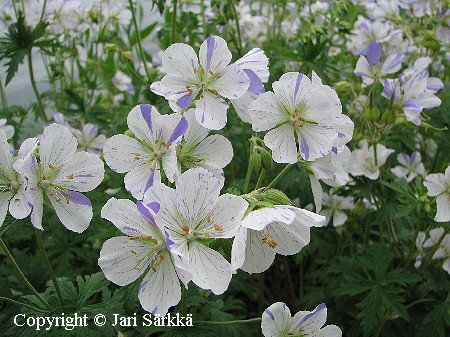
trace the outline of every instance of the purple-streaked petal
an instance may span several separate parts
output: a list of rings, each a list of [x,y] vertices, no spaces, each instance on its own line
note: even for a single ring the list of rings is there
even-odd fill
[[[369,64],[373,67],[377,66],[379,64],[381,56],[382,49],[380,44],[379,44],[375,41],[371,41],[373,42],[370,42],[367,48],[367,57]]]

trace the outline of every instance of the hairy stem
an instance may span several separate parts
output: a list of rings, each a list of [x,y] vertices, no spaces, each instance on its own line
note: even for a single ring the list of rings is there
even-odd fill
[[[283,169],[273,180],[267,187],[268,188],[272,187],[276,184],[293,165],[294,164],[287,164]]]
[[[177,16],[177,0],[173,0],[173,7],[172,22],[170,40],[170,41],[172,45],[175,41],[176,24]]]
[[[48,122],[48,120],[42,101],[39,93],[37,89],[36,83],[34,77],[33,67],[32,58],[32,53],[31,49],[29,49],[27,54],[28,58],[28,66],[30,79],[33,91],[34,91],[37,101],[41,114],[41,116],[44,122]]]
[[[150,74],[146,64],[146,61],[144,53],[142,48],[141,41],[140,33],[138,25],[136,19],[134,8],[132,1],[133,0],[129,0],[129,5],[132,16],[132,20],[135,30],[136,37],[138,48],[139,54],[143,63],[145,72],[148,80],[150,79]]]

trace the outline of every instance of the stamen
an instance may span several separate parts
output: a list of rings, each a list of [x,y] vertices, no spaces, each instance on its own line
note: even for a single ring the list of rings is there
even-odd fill
[[[74,174],[72,173],[66,177],[70,180],[74,179]]]
[[[156,268],[163,262],[164,258],[165,257],[161,254],[159,254],[158,257],[159,257],[159,261],[152,265],[151,268],[154,272],[156,272]]]
[[[218,232],[223,232],[223,231],[222,227],[218,226],[220,225],[214,224],[214,229]]]
[[[184,225],[181,229],[185,232],[186,235],[189,233],[190,229],[188,226]]]

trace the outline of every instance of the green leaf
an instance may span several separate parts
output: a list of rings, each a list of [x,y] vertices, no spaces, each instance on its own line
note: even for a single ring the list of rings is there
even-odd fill
[[[109,285],[109,281],[102,275],[104,274],[100,272],[90,276],[86,276],[83,278],[82,276],[78,276],[76,280],[77,280],[79,290],[78,299],[78,306],[80,307],[84,306],[87,300],[93,295]]]
[[[8,84],[12,79],[18,70],[19,64],[23,64],[24,58],[26,54],[26,50],[24,49],[19,49],[11,56],[9,61],[4,65],[9,68],[7,70],[7,75],[5,81],[5,86],[9,85]]]

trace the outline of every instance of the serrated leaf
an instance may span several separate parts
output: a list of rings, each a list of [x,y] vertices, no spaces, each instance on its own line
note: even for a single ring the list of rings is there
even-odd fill
[[[9,61],[4,65],[9,68],[7,70],[7,75],[5,81],[5,86],[9,85],[8,84],[12,79],[18,70],[19,64],[23,64],[24,58],[26,54],[26,50],[24,49],[19,49],[11,56]]]
[[[78,276],[76,280],[77,280],[79,290],[78,299],[78,306],[80,307],[84,306],[87,300],[93,295],[109,285],[109,281],[102,275],[104,274],[100,272],[89,276],[87,275],[83,278],[82,276]]]

